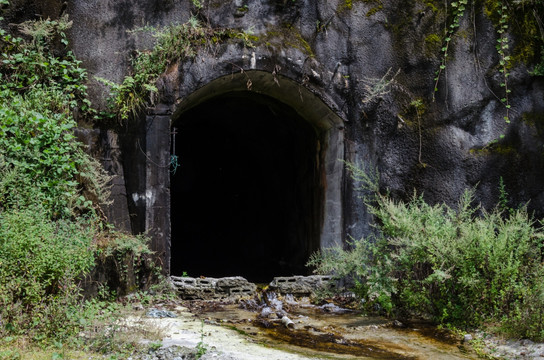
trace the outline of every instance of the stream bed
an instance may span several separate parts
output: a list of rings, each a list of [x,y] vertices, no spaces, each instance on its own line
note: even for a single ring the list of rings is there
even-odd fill
[[[234,301],[190,301],[175,310],[177,317],[169,319],[155,319],[168,329],[168,335],[163,342],[164,346],[206,347],[206,353],[201,359],[245,360],[250,359],[285,360],[314,359],[477,359],[476,354],[449,333],[423,322],[401,323],[383,318],[362,316],[358,312],[340,307],[332,303],[327,303],[321,306],[313,305],[306,299],[283,298],[272,295],[264,303],[258,299],[250,299]]]

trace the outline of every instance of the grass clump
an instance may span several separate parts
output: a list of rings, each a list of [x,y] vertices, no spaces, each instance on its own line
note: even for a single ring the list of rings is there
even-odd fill
[[[544,307],[544,269],[542,262],[543,233],[541,224],[534,221],[528,214],[526,208],[506,209],[504,203],[489,212],[474,205],[473,191],[465,191],[456,210],[444,204],[431,205],[426,203],[421,196],[416,194],[407,202],[397,201],[379,192],[377,178],[352,165],[348,165],[356,179],[360,180],[367,192],[366,203],[375,218],[379,236],[353,241],[350,249],[334,248],[313,256],[309,264],[316,266],[319,273],[334,274],[338,277],[351,279],[356,293],[367,311],[402,317],[416,316],[430,319],[440,324],[462,327],[478,326],[490,322],[500,322],[502,331],[513,336],[527,337],[537,340],[544,340],[544,322],[542,318]]]

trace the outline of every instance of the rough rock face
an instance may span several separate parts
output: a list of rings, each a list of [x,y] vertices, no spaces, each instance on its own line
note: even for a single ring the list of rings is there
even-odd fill
[[[275,226],[289,230],[273,236],[287,241],[278,248],[301,243],[298,248],[276,256],[276,249],[261,250],[277,264],[300,262],[318,248],[342,243],[347,236],[358,238],[370,232],[369,219],[355,185],[337,159],[379,167],[382,187],[398,198],[407,199],[416,188],[428,201],[455,204],[464,189],[476,187],[477,200],[488,208],[497,202],[499,180],[502,176],[513,205],[527,202],[539,217],[544,204],[543,159],[544,81],[528,72],[535,64],[523,60],[524,46],[539,54],[536,43],[527,45],[513,21],[509,36],[513,56],[508,80],[510,125],[505,122],[504,88],[497,50],[497,20],[483,4],[469,5],[449,45],[449,57],[434,94],[436,72],[441,66],[444,27],[452,23],[442,1],[367,1],[237,0],[233,1],[199,0],[203,7],[198,10],[191,1],[167,0],[70,0],[67,10],[74,21],[71,38],[74,51],[92,74],[119,82],[129,70],[129,59],[136,49],[148,49],[153,43],[153,36],[126,32],[142,26],[160,26],[186,22],[192,14],[213,28],[233,28],[255,37],[254,48],[235,40],[202,49],[195,57],[170,66],[158,82],[161,92],[160,100],[144,115],[119,131],[120,149],[114,160],[124,165],[117,173],[123,176],[126,188],[117,193],[116,202],[125,195],[127,203],[115,209],[118,224],[130,222],[134,232],[149,231],[154,239],[154,246],[168,267],[179,242],[175,237],[170,245],[171,231],[191,210],[171,210],[171,203],[184,203],[186,198],[173,194],[196,192],[187,184],[201,181],[194,177],[172,187],[167,165],[173,139],[170,133],[172,124],[202,138],[199,144],[209,149],[210,168],[214,166],[214,158],[225,152],[239,159],[239,153],[229,152],[234,143],[243,143],[246,148],[253,149],[245,139],[256,138],[269,149],[246,164],[267,163],[250,169],[253,178],[267,194],[285,179],[270,173],[295,173],[294,191],[283,190],[269,198],[224,190],[209,201],[221,198],[220,193],[232,195],[221,202],[227,204],[221,215],[212,213],[215,206],[193,209],[208,218],[194,229],[181,228],[180,236],[198,243],[187,234],[227,226],[212,221],[233,211],[235,218],[249,218],[252,214],[236,210],[234,204],[253,209],[268,207],[274,211],[255,217],[243,227],[255,233],[266,233]],[[298,134],[294,127],[279,125],[278,117],[249,134],[235,124],[214,134],[217,124],[200,128],[183,116],[197,106],[211,107],[213,99],[235,93],[245,96],[246,91],[265,95],[290,107],[314,129],[315,137],[307,146],[315,150],[312,156],[294,148],[298,164],[305,163],[304,170],[273,167],[274,139],[282,139],[285,133]],[[245,239],[244,250],[260,240],[258,236],[235,230],[227,237]],[[104,103],[104,87],[93,82],[92,93],[97,104]],[[210,231],[205,247],[227,235]],[[228,116],[227,104],[215,105],[222,108],[214,116]],[[213,148],[221,138],[233,140],[228,146]],[[284,193],[294,194],[282,204],[273,202]],[[229,182],[229,189],[246,181],[238,177]],[[266,223],[266,219],[285,212],[285,219],[275,218],[275,223]],[[263,103],[262,99],[247,98],[248,103]],[[286,275],[299,269],[284,267]],[[278,132],[266,138],[267,128]],[[207,178],[224,176],[209,172]],[[239,138],[227,133],[231,127]],[[208,137],[218,139],[208,145]],[[224,162],[221,170],[233,164]],[[282,149],[290,146],[280,141]],[[208,189],[218,188],[210,183]]]

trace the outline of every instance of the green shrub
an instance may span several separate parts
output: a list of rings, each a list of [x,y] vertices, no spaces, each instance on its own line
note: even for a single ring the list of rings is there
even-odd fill
[[[0,333],[25,334],[30,335],[39,340],[43,338],[61,338],[73,334],[77,325],[73,315],[78,301],[80,300],[77,279],[88,272],[93,265],[94,259],[92,244],[95,228],[90,221],[83,219],[76,221],[61,220],[51,221],[40,208],[28,208],[21,210],[10,210],[0,213],[0,323]]]
[[[74,343],[79,332],[87,325],[89,312],[81,309],[83,304],[79,284],[95,266],[99,239],[107,238],[111,242],[100,246],[126,254],[128,265],[133,266],[142,253],[149,253],[143,237],[133,238],[113,232],[103,222],[105,218],[99,207],[108,200],[110,178],[99,163],[83,151],[74,134],[77,124],[73,113],[88,117],[95,116],[86,97],[86,72],[68,49],[64,32],[71,24],[65,17],[57,21],[45,20],[26,22],[17,26],[22,35],[18,38],[6,30],[0,28],[0,337],[29,339],[41,345]],[[6,5],[6,0],[0,0],[0,5]]]
[[[527,280],[527,286],[521,290],[522,295],[519,300],[515,302],[512,311],[503,320],[501,330],[508,334],[516,337],[533,339],[541,341],[544,340],[544,270],[541,265],[537,272],[529,275],[530,279]]]
[[[63,114],[35,110],[36,106],[29,104],[29,100],[20,96],[0,97],[0,172],[16,174],[15,178],[2,181],[4,190],[0,195],[4,208],[21,206],[38,205],[55,217],[71,215],[74,206],[78,199],[79,187],[76,177],[85,157],[81,150],[72,132],[75,125],[74,120]],[[45,101],[51,93],[39,91]],[[29,184],[33,190],[27,192]],[[21,191],[10,192],[14,188]]]
[[[522,333],[542,339],[544,327],[541,319],[542,307],[536,313],[530,310],[544,305],[542,256],[541,251],[543,236],[542,228],[531,219],[525,208],[487,211],[472,205],[474,200],[472,191],[466,191],[460,199],[458,209],[453,209],[443,204],[431,205],[415,194],[409,202],[396,201],[377,192],[376,180],[365,174],[362,170],[351,167],[358,179],[365,181],[364,187],[376,190],[366,197],[368,207],[376,219],[379,236],[353,241],[351,249],[330,249],[312,258],[310,264],[316,266],[319,273],[332,273],[339,277],[349,277],[355,282],[355,290],[361,298],[365,308],[372,311],[378,310],[399,316],[415,316],[428,317],[440,323],[461,326],[479,325],[486,321],[501,320],[518,334]]]
[[[25,36],[16,37],[0,27],[0,50],[1,54],[0,91],[4,96],[11,94],[23,94],[30,93],[34,90],[41,90],[55,94],[44,99],[39,96],[34,98],[38,105],[38,109],[47,109],[52,111],[69,113],[73,109],[77,107],[83,112],[90,111],[90,102],[86,99],[87,93],[87,88],[85,84],[87,77],[87,71],[80,66],[81,62],[76,59],[72,52],[67,49],[68,42],[64,32],[71,27],[71,23],[66,16],[56,21],[44,20],[28,21],[18,25],[19,32]]]
[[[86,98],[86,72],[70,51],[65,48],[67,41],[63,32],[72,25],[66,17],[55,21],[47,20],[29,21],[17,26],[24,37],[17,37],[0,28],[0,204],[0,210],[30,206],[39,206],[53,218],[70,217],[76,211],[86,211],[99,205],[99,199],[103,200],[108,193],[107,184],[109,178],[97,163],[81,150],[81,146],[73,134],[76,123],[72,114],[76,109],[81,114],[91,116],[90,103]],[[61,45],[61,51],[53,52],[57,40]]]

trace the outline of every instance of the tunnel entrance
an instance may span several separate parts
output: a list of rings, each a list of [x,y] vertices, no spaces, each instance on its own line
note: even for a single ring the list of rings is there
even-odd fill
[[[305,264],[311,254],[320,248],[320,237],[323,223],[325,178],[323,142],[318,131],[292,108],[273,98],[248,91],[237,91],[211,98],[178,115],[172,122],[177,131],[174,152],[179,158],[180,165],[170,178],[171,210],[171,248],[170,267],[172,275],[180,275],[185,271],[191,276],[209,276],[216,277],[241,275],[254,282],[269,282],[275,276],[303,275],[308,273]]]

